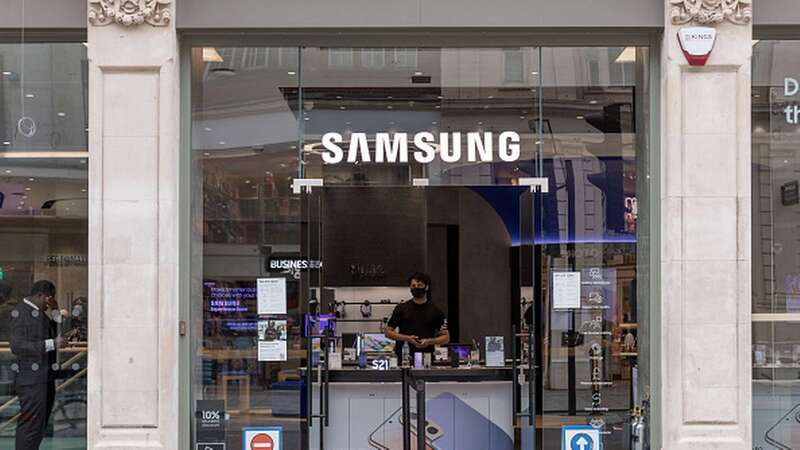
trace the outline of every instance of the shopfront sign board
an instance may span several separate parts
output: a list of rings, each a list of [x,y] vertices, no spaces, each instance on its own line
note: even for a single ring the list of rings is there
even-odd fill
[[[577,425],[573,426],[562,426],[562,450],[602,450],[602,438],[599,430],[587,425]]]
[[[688,27],[682,28],[678,31],[678,37],[679,43],[688,63],[693,66],[701,66],[705,65],[713,49],[716,37],[716,29],[708,27]]]
[[[252,428],[242,428],[242,439],[243,445],[242,450],[282,450],[282,427],[252,427]]]

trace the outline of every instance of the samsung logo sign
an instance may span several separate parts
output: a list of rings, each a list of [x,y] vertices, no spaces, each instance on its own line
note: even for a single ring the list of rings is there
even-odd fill
[[[374,153],[371,151],[370,138],[367,133],[351,133],[347,145],[340,133],[333,132],[325,133],[322,137],[322,148],[321,155],[324,162],[328,164],[373,162],[378,163],[407,163],[412,160],[424,164],[432,162],[438,156],[444,162],[452,163],[459,162],[514,162],[520,158],[520,135],[510,130],[496,134],[492,132],[472,132],[466,133],[456,132],[435,134],[427,131],[410,135],[406,133],[376,133],[373,140]]]

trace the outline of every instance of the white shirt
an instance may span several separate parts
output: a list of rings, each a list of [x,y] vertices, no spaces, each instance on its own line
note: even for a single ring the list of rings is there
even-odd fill
[[[43,342],[45,343],[45,348],[46,352],[50,352],[55,350],[55,346],[54,341],[53,339],[47,339]],[[24,303],[25,303],[31,307],[36,311],[40,311],[39,307],[38,307],[33,303],[31,302],[26,298],[23,299]]]

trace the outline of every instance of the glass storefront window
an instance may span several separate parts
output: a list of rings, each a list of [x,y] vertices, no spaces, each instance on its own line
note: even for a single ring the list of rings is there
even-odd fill
[[[0,448],[25,448],[44,448],[61,450],[86,448],[86,389],[88,295],[87,231],[88,188],[86,47],[80,43],[0,44]]]
[[[798,171],[800,167],[800,124],[799,119],[800,41],[761,40],[754,43],[753,51],[752,130],[753,179],[752,214],[753,218],[752,257],[753,291],[752,310],[753,448],[800,448],[800,408],[800,292],[800,245],[797,241],[800,205],[798,198]]]
[[[591,425],[609,449],[629,448],[634,407],[646,407],[649,399],[649,338],[648,233],[642,230],[649,201],[648,95],[648,49],[640,47],[371,48],[264,48],[265,65],[245,69],[234,58],[243,48],[193,48],[192,69],[193,249],[192,339],[194,443],[224,443],[236,449],[260,433],[273,439],[269,426],[280,430],[284,448],[402,449],[406,407],[415,415],[422,406],[402,401],[401,375],[428,377],[425,406],[427,446],[440,449],[558,448],[563,425]],[[391,333],[409,334],[397,314],[413,303],[432,306],[437,330],[410,343],[447,336],[427,368],[402,373],[403,355]],[[409,274],[426,271],[428,292],[413,301],[409,289],[421,281]],[[204,416],[220,416],[225,427],[210,426]],[[547,193],[531,187],[546,179]]]

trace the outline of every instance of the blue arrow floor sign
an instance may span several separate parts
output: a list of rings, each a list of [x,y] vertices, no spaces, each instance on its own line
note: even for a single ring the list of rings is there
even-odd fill
[[[602,450],[602,442],[599,430],[587,425],[579,426],[562,426],[562,450]]]

